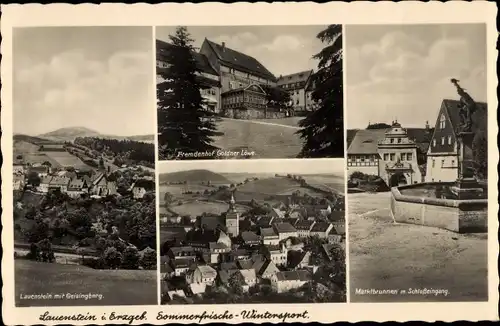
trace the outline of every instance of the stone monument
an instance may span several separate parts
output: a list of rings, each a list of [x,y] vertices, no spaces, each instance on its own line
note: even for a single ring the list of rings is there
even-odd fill
[[[460,120],[460,124],[456,130],[458,154],[458,178],[454,186],[451,187],[451,191],[456,195],[458,200],[477,199],[482,198],[483,189],[476,180],[474,173],[474,161],[472,145],[474,137],[472,115],[476,109],[476,103],[472,98],[458,83],[458,79],[451,79],[451,81],[455,86],[460,97],[460,104],[459,108]]]

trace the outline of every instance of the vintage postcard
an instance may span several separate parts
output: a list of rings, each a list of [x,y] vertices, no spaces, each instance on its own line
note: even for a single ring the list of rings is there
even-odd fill
[[[496,66],[496,6],[487,2],[358,2],[305,3],[94,4],[2,5],[1,31],[2,227],[2,314],[5,324],[83,324],[253,323],[459,321],[498,320],[498,178]]]

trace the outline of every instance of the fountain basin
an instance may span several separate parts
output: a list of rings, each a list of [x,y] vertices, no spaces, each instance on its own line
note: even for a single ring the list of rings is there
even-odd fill
[[[390,207],[392,215],[395,221],[399,223],[407,223],[440,228],[461,233],[487,232],[488,206],[487,198],[475,199],[459,200],[455,198],[438,198],[436,195],[436,189],[453,187],[454,183],[437,182],[439,183],[424,183],[401,186],[391,188],[391,203]]]

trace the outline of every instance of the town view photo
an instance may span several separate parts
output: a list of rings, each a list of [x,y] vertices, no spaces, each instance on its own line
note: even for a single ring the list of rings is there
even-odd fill
[[[253,161],[247,160],[213,161],[176,161],[159,163],[160,215],[161,304],[279,303],[346,302],[345,225],[345,193],[344,160],[290,160],[285,164],[278,160]]]
[[[156,50],[159,160],[274,158],[333,158],[344,157],[343,101],[342,25],[337,25],[323,26],[168,26],[156,27]]]
[[[347,148],[350,296],[352,302],[397,302],[426,301],[431,302],[488,301],[487,236],[488,221],[487,170],[486,35],[486,26],[482,24],[437,24],[433,25],[408,25],[346,26],[346,109],[348,113]]]
[[[13,155],[15,302],[17,306],[87,306],[157,304],[156,202],[155,189],[155,156],[154,141],[155,125],[153,71],[152,28],[142,27],[44,27],[40,28],[15,28],[13,32],[14,81],[13,88]]]

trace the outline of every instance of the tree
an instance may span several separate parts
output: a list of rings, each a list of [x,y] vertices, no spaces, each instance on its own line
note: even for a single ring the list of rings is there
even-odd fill
[[[281,109],[288,108],[291,99],[289,93],[281,88],[268,85],[260,85],[266,93],[267,104],[269,108],[274,108]]]
[[[44,262],[51,262],[51,263],[55,261],[55,257],[52,249],[52,245],[49,239],[46,238],[37,243],[39,249],[40,255],[40,260]]]
[[[328,45],[313,57],[319,61],[318,70],[312,77],[312,81],[314,88],[312,95],[312,99],[317,102],[318,106],[316,110],[309,113],[298,125],[302,128],[297,132],[303,141],[303,147],[298,157],[310,157],[314,158],[327,157],[341,157],[344,155],[343,124],[343,100],[342,25],[331,25],[321,32],[316,37]]]
[[[216,127],[211,118],[215,115],[204,107],[204,101],[200,93],[200,84],[195,75],[199,70],[193,55],[194,49],[192,44],[194,41],[191,37],[186,27],[178,27],[174,35],[170,35],[171,44],[165,54],[166,61],[169,66],[160,73],[165,81],[159,84],[157,88],[158,104],[158,128],[159,154],[162,159],[177,159],[177,151],[190,152],[211,150],[215,149],[212,137],[216,135]]]
[[[40,178],[36,172],[30,172],[28,175],[27,180],[28,184],[30,184],[36,187],[40,185],[41,178],[40,180]]]
[[[102,157],[100,157],[99,162],[99,167],[100,169],[104,169],[105,168],[104,163],[104,161]]]
[[[111,269],[115,269],[119,267],[121,262],[122,256],[120,252],[114,247],[108,247],[104,252],[103,257],[102,257],[105,264]]]
[[[157,259],[156,250],[147,247],[144,251],[141,258],[139,263],[142,268],[148,270],[155,270],[157,265]]]
[[[475,133],[473,140],[472,147],[473,152],[474,170],[475,174],[478,179],[487,179],[488,175],[488,143],[487,134],[484,130],[480,130]]]
[[[121,262],[121,267],[124,269],[128,269],[133,270],[138,269],[139,265],[139,261],[140,257],[137,248],[130,246],[128,246],[123,252]]]
[[[375,123],[373,124],[369,124],[366,129],[368,130],[379,129],[384,129],[391,128],[391,125],[389,125],[385,123]]]
[[[245,281],[242,274],[238,271],[236,271],[229,277],[228,284],[234,293],[239,295],[243,293],[243,286],[245,283]]]

